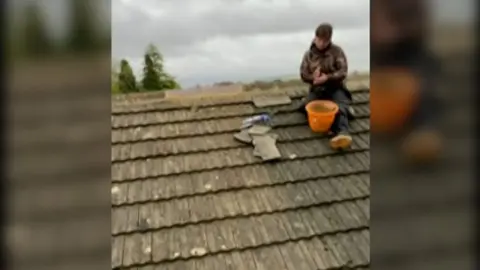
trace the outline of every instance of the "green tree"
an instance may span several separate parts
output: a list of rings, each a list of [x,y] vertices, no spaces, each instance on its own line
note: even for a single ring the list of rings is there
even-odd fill
[[[70,6],[70,19],[71,27],[69,32],[68,41],[68,48],[73,51],[78,52],[84,52],[91,51],[98,46],[98,36],[93,18],[96,16],[92,13],[94,9],[92,0],[73,0],[69,2]]]
[[[149,45],[144,56],[144,63],[142,83],[142,87],[144,91],[159,91],[164,90],[179,89],[180,85],[176,81],[174,77],[165,72],[163,62],[163,57],[156,47],[153,45]]]
[[[112,62],[111,77],[111,91],[113,94],[117,94],[121,93],[119,84],[119,80],[120,68],[119,63],[114,62],[113,64]]]
[[[23,35],[22,42],[24,45],[24,51],[26,55],[33,56],[39,56],[47,54],[52,52],[53,48],[52,40],[48,34],[48,30],[46,27],[44,14],[42,14],[41,10],[38,4],[39,3],[35,1],[29,3],[25,10],[25,19]]]
[[[118,76],[119,90],[123,93],[138,92],[137,83],[135,76],[131,67],[128,61],[124,59],[122,59],[120,63],[120,71]]]
[[[118,79],[113,79],[112,82],[111,89],[111,93],[114,94],[118,94],[122,93],[120,89],[120,87]]]

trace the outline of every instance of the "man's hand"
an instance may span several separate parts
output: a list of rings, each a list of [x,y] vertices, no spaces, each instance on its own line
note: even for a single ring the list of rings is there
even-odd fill
[[[314,77],[314,81],[313,82],[315,85],[320,84],[321,84],[325,83],[328,79],[327,75],[325,74],[321,74],[318,76]]]
[[[320,69],[321,68],[317,68],[314,72],[312,78],[313,76],[314,81],[318,76],[319,78],[321,74]]]

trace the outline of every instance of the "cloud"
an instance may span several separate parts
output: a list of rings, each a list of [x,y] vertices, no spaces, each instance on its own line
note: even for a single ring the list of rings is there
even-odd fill
[[[265,1],[243,0],[232,1],[210,0],[195,1],[191,0],[166,0],[162,1],[148,0],[119,0],[112,3],[112,46],[114,58],[126,58],[132,61],[135,70],[139,70],[141,66],[141,55],[148,43],[155,43],[166,58],[166,68],[184,84],[206,83],[221,80],[250,80],[263,77],[297,73],[300,59],[312,38],[314,29],[320,22],[327,21],[335,26],[334,40],[343,46],[349,56],[352,66],[364,69],[368,68],[369,49],[369,0],[339,0],[333,1],[303,0],[275,0]]]

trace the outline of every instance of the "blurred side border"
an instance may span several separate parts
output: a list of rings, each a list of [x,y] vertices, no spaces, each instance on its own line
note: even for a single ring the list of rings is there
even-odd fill
[[[33,1],[6,1],[4,21],[6,32],[6,68],[5,117],[5,154],[4,209],[4,258],[8,258],[8,265],[3,269],[107,269],[111,267],[110,232],[111,205],[110,200],[110,124],[111,105],[110,86],[111,71],[110,42],[110,1],[101,0]]]
[[[431,99],[420,101],[413,111],[421,111],[421,117],[412,117],[413,121],[397,136],[384,136],[372,128],[371,151],[372,198],[371,203],[371,258],[375,267],[392,269],[477,269],[473,247],[476,242],[477,214],[476,194],[477,188],[477,137],[478,95],[476,89],[478,68],[476,59],[478,20],[476,14],[468,13],[477,9],[473,1],[454,2],[450,1],[405,1],[371,0],[372,30],[372,48],[371,97],[383,91],[379,75],[391,69],[409,71],[419,78],[421,94],[427,93],[439,101],[440,106],[432,106]],[[433,131],[442,138],[442,153],[435,162],[418,163],[403,152],[411,136],[422,130]],[[425,137],[413,145],[416,150],[432,142],[431,137]],[[372,112],[372,122],[375,117],[376,97],[371,100]],[[427,58],[436,60],[425,64]]]

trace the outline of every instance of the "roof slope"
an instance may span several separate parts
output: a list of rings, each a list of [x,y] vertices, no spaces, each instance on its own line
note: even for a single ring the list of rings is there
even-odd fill
[[[117,100],[113,105],[112,129],[112,268],[149,269],[267,269],[369,269],[369,237],[369,94],[366,89],[354,93],[355,107],[358,117],[351,125],[354,141],[351,151],[339,154],[329,149],[327,139],[310,132],[304,117],[295,111],[306,92],[302,90],[285,91],[292,97],[292,105],[260,109],[253,106],[250,93],[218,99],[163,101]],[[273,132],[279,135],[277,146],[285,158],[275,163],[263,163],[253,155],[252,147],[235,141],[233,137],[245,117],[264,111],[275,112]]]

